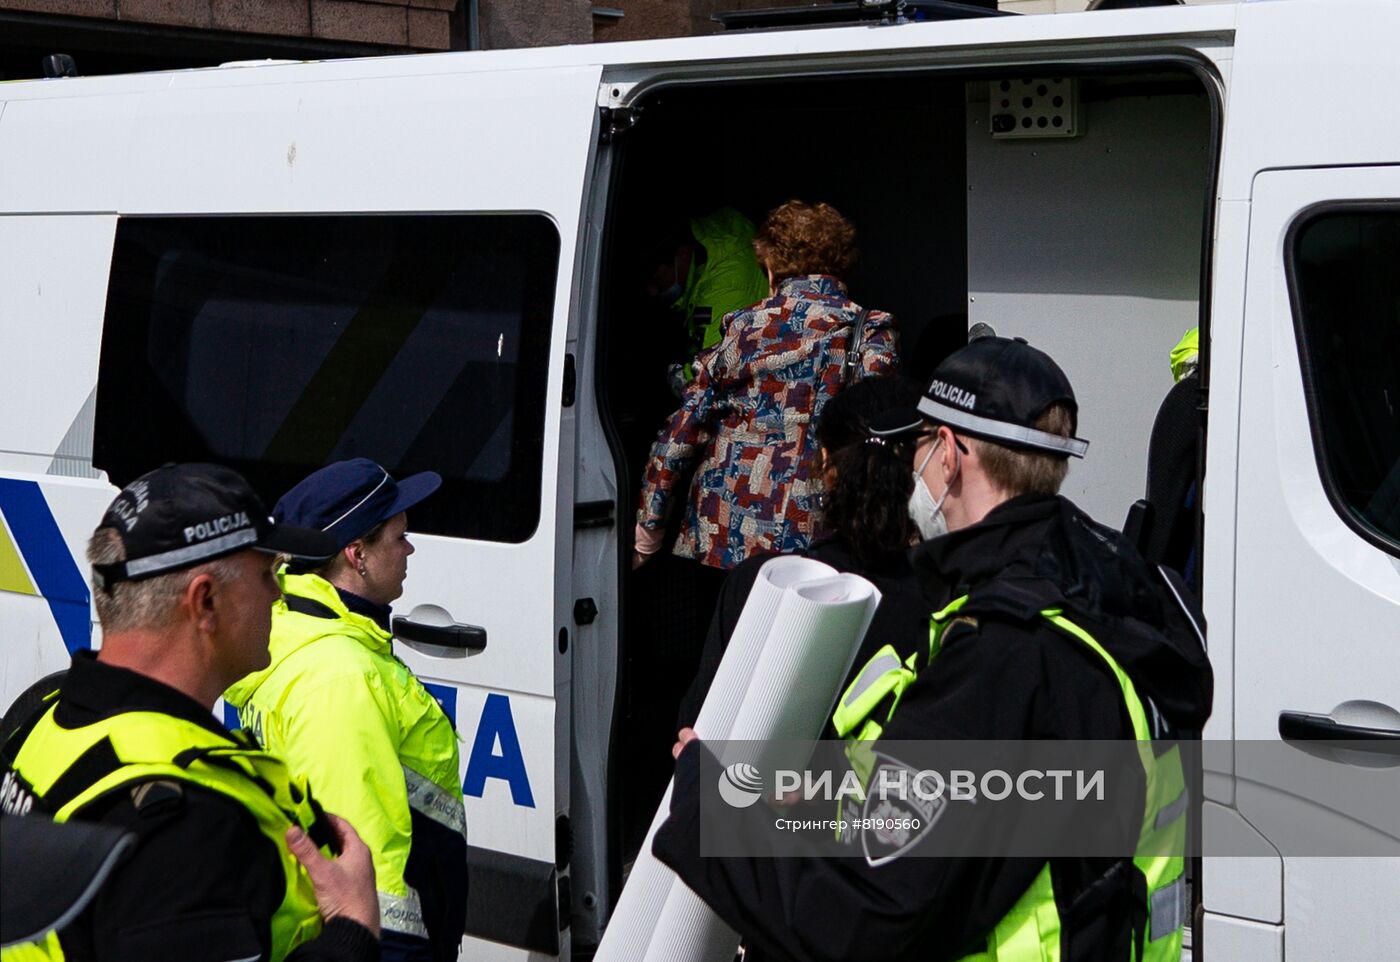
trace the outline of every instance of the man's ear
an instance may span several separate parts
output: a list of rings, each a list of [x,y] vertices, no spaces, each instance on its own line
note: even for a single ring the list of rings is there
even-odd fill
[[[942,442],[939,447],[939,459],[943,472],[943,479],[946,483],[951,481],[958,465],[958,452],[956,446],[956,439],[951,429],[945,425],[939,425],[938,434]]]
[[[182,595],[182,606],[200,629],[207,632],[213,632],[216,623],[215,580],[209,573],[200,573],[189,580]]]

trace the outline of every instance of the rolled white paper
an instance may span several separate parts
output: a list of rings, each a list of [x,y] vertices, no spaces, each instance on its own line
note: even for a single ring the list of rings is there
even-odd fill
[[[864,579],[808,559],[784,556],[764,564],[746,603],[695,726],[703,740],[805,740],[819,737],[881,595]],[[731,962],[739,939],[688,887],[651,855],[652,838],[669,811],[671,792],[669,786],[599,947],[597,962],[629,962],[634,959],[674,962]],[[761,765],[764,759],[745,758]]]
[[[795,556],[777,556],[762,566],[743,608],[694,727],[701,739],[725,741],[741,703],[748,691],[756,665],[786,590],[792,585],[835,576],[836,570],[822,563]],[[656,923],[672,884],[681,885],[673,872],[655,859],[651,851],[653,837],[669,813],[672,785],[668,786],[609,921],[594,962],[633,962],[646,956]]]

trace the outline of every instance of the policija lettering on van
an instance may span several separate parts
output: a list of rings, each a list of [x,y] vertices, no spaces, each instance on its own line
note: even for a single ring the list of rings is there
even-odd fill
[[[463,795],[483,798],[487,781],[494,778],[505,781],[510,791],[513,804],[520,807],[535,808],[535,802],[525,766],[522,749],[508,695],[488,693],[479,716],[462,786]],[[235,716],[231,707],[226,705],[226,722],[231,728],[238,723],[261,743],[263,739],[263,714],[250,704],[246,704]],[[457,690],[450,686],[425,683],[425,687],[438,702],[455,727]]]

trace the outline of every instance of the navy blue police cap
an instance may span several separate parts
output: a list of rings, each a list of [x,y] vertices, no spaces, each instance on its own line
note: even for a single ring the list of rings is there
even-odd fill
[[[273,508],[273,516],[277,521],[321,531],[331,535],[337,544],[336,551],[363,536],[376,526],[424,500],[440,487],[442,478],[435,472],[422,472],[396,482],[383,467],[368,458],[356,458],[330,464],[311,474],[282,496]]]
[[[307,526],[274,522],[249,482],[230,468],[211,464],[168,464],[141,476],[123,488],[105,512],[99,527],[116,530],[124,546],[124,561],[94,566],[94,581],[101,590],[119,582],[140,580],[197,565],[247,549],[290,555],[297,560],[321,561],[333,556],[338,549],[333,539]]]
[[[922,431],[926,422],[948,426],[957,432],[1014,448],[1034,450],[1064,456],[1084,457],[1089,442],[1075,437],[1066,437],[1034,428],[1035,423],[1053,404],[1064,404],[1071,413],[1071,434],[1077,424],[1077,405],[1071,385],[1061,368],[1046,354],[1020,339],[987,336],[978,338],[948,356],[935,371],[918,405],[885,412],[872,426],[872,434],[887,437],[905,436]]]

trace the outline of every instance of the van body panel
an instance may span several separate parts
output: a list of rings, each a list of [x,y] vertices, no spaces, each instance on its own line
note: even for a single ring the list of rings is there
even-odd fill
[[[1203,953],[1192,953],[1203,959],[1246,960],[1250,962],[1284,962],[1284,927],[1238,919],[1206,911],[1204,915],[1204,940]]]
[[[1220,186],[1222,199],[1249,199],[1255,172],[1277,168],[1393,163],[1400,155],[1400,127],[1389,121],[1394,111],[1368,92],[1394,89],[1396,48],[1400,40],[1400,8],[1386,0],[1348,0],[1344,2],[1291,2],[1244,3],[1240,5]]]
[[[1234,649],[1236,738],[1251,740],[1276,740],[1281,711],[1335,715],[1339,721],[1395,729],[1400,715],[1400,663],[1394,656],[1396,613],[1400,608],[1400,560],[1364,539],[1343,520],[1325,490],[1304,391],[1294,301],[1288,278],[1290,228],[1315,205],[1348,200],[1400,200],[1400,166],[1267,171],[1254,178],[1244,319],[1239,428],[1239,486]],[[1393,859],[1284,856],[1284,939],[1290,957],[1364,957],[1376,951],[1376,929],[1355,923],[1356,904],[1385,905],[1400,899],[1400,876]],[[1235,801],[1244,818],[1269,812],[1278,801],[1245,783]]]
[[[0,216],[0,357],[7,361],[0,382],[0,406],[6,413],[0,451],[0,519],[4,526],[0,563],[18,576],[0,589],[0,620],[6,639],[0,659],[0,702],[6,707],[35,680],[66,667],[71,649],[88,646],[92,628],[84,551],[96,521],[112,496],[112,489],[91,468],[91,432],[101,326],[116,217],[112,214]],[[86,444],[88,456],[64,453],[78,451]]]
[[[1213,280],[1209,330],[1207,380],[1210,413],[1205,452],[1208,469],[1203,480],[1204,524],[1201,563],[1206,574],[1202,583],[1202,603],[1209,630],[1208,640],[1215,679],[1214,706],[1203,736],[1212,739],[1234,738],[1234,675],[1236,513],[1238,506],[1239,385],[1242,360],[1242,330],[1232,319],[1242,316],[1245,296],[1245,267],[1250,221],[1249,201],[1219,200],[1216,206],[1216,225],[1212,276]],[[1207,796],[1226,803],[1233,802],[1233,784],[1227,781],[1218,789],[1206,782]]]
[[[5,293],[0,313],[0,356],[11,362],[0,379],[0,408],[7,412],[0,464],[45,474],[65,437],[84,410],[96,382],[101,328],[116,219],[114,214],[69,215],[0,216],[0,287]],[[46,363],[12,363],[20,359],[42,357]]]
[[[571,578],[568,540],[557,533],[571,515],[572,481],[560,484],[561,464],[573,463],[573,430],[562,426],[566,338],[573,302],[582,192],[594,130],[597,66],[533,70],[303,83],[304,73],[280,74],[276,83],[225,83],[255,75],[210,73],[154,90],[145,79],[112,94],[10,103],[0,135],[5,210],[45,212],[0,218],[9,374],[3,389],[11,411],[32,410],[33,417],[8,419],[1,445],[7,477],[44,476],[95,391],[115,225],[120,217],[468,212],[543,214],[558,234],[547,382],[532,387],[544,395],[539,522],[521,544],[415,533],[417,556],[396,613],[409,616],[420,603],[438,605],[455,620],[487,630],[487,648],[467,659],[398,644],[398,654],[428,684],[458,724],[471,846],[528,859],[550,872],[556,861],[556,815],[568,810],[568,744],[568,662],[554,641],[570,610],[554,589]],[[27,664],[5,672],[6,703],[41,673],[64,666],[69,649],[37,597],[7,591],[0,596],[22,634],[35,633],[41,654],[26,644],[6,649]],[[72,528],[63,553],[86,576],[82,545],[115,489],[104,481],[44,480],[43,489],[80,490],[83,500],[49,495],[55,515]],[[547,884],[547,905],[500,906],[556,929],[554,884]],[[91,471],[91,428],[84,453],[70,459]],[[489,932],[510,931],[497,916]],[[61,216],[59,211],[115,211]],[[51,150],[66,137],[70,151]]]

